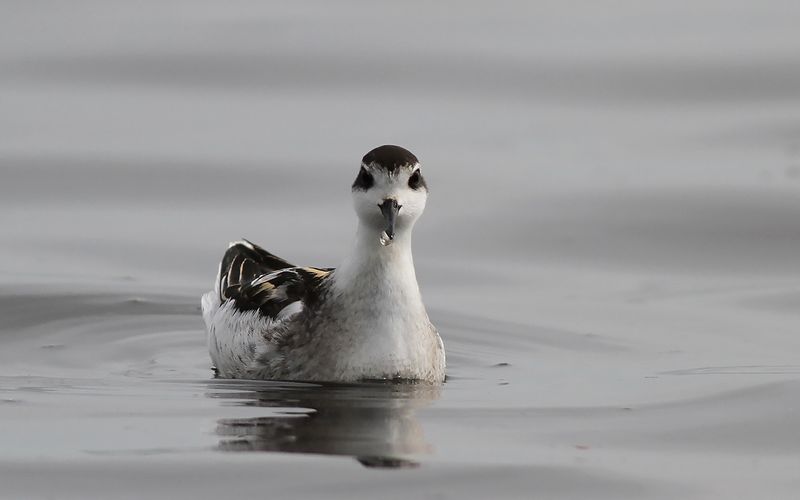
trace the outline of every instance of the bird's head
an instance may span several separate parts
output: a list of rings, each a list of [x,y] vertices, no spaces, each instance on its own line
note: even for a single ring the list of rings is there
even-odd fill
[[[359,172],[352,186],[352,195],[356,212],[363,226],[375,231],[375,236],[384,246],[391,244],[394,238],[409,235],[414,224],[424,210],[428,194],[428,189],[421,172],[419,162],[415,155],[400,146],[385,145],[375,148],[363,157]]]

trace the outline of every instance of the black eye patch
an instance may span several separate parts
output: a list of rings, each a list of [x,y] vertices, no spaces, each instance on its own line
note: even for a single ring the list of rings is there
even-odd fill
[[[374,183],[373,176],[362,166],[359,173],[352,186],[352,190],[361,190],[365,191],[372,187]]]
[[[409,178],[408,183],[409,187],[415,190],[422,188],[426,188],[427,187],[419,169],[417,169]]]

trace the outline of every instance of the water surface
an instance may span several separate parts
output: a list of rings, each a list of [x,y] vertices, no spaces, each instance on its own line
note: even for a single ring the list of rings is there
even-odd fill
[[[10,3],[0,17],[0,491],[0,498],[410,498],[795,498],[800,453],[799,261],[800,235],[800,41],[795,3],[776,0],[741,7],[715,1],[642,5],[605,1],[577,8],[550,2],[457,3],[376,5],[359,2],[94,2]],[[415,233],[415,261],[425,301],[448,349],[448,382],[441,387],[388,384],[327,385],[214,379],[198,308],[228,241],[245,236],[299,265],[335,266],[346,252],[356,223],[347,197],[361,154],[382,143],[404,144],[421,158],[432,197]]]

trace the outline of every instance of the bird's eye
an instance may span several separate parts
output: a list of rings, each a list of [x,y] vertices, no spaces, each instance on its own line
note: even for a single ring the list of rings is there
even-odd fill
[[[409,187],[416,190],[422,185],[422,179],[419,168],[409,178],[408,183]]]
[[[353,189],[357,189],[366,191],[373,186],[374,182],[373,176],[362,166],[358,175],[352,186]]]

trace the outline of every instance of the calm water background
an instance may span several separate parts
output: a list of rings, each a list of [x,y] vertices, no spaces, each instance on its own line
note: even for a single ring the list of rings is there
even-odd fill
[[[796,2],[629,2],[605,0],[579,6],[562,2],[205,2],[3,2],[0,8],[0,498],[490,498],[795,498],[800,484],[800,100],[800,8]],[[362,154],[383,142],[405,145],[421,158],[432,194],[415,235],[415,256],[423,294],[447,346],[450,379],[442,389],[376,385],[339,387],[213,380],[209,367],[198,303],[229,240],[248,237],[295,263],[334,267],[347,250],[355,224],[348,193]]]

